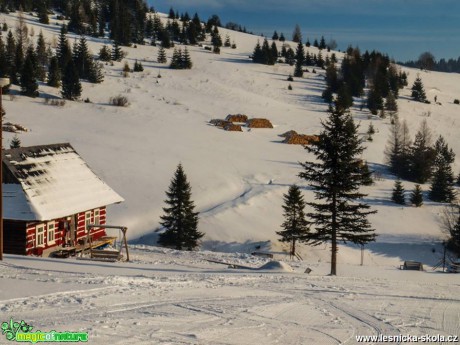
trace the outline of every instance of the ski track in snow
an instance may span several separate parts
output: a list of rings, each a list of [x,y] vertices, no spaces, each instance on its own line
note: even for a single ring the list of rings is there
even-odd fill
[[[355,335],[441,334],[454,335],[459,333],[460,298],[457,284],[430,282],[416,283],[388,279],[345,277],[336,277],[237,270],[222,270],[220,266],[198,260],[199,253],[189,254],[195,271],[181,272],[174,270],[188,260],[186,254],[170,251],[164,254],[170,259],[160,263],[153,256],[150,264],[147,263],[147,248],[141,250],[133,249],[133,257],[140,255],[145,262],[121,265],[117,276],[98,264],[82,266],[78,260],[57,261],[53,270],[40,262],[33,268],[24,267],[13,257],[0,265],[0,279],[8,279],[19,284],[49,284],[51,290],[58,286],[64,290],[18,298],[0,300],[1,315],[25,320],[43,330],[77,330],[88,331],[92,340],[99,344],[225,344],[229,345],[262,344],[355,344]],[[157,256],[160,249],[149,253]],[[143,274],[138,274],[141,268],[145,270]]]

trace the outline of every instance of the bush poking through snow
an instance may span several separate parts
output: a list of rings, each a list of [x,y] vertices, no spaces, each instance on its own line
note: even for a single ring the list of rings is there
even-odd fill
[[[111,97],[109,103],[112,105],[119,107],[127,107],[129,104],[128,99],[126,96],[118,95],[119,96]]]
[[[459,99],[455,99],[454,101],[454,105],[455,104],[459,105],[460,104],[460,100]]]
[[[47,105],[62,107],[66,104],[66,101],[63,99],[51,99],[47,97],[47,98],[44,99],[44,103]]]

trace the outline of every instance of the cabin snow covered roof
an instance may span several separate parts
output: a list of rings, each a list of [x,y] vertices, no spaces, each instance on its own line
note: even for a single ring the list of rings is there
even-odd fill
[[[2,154],[3,162],[3,200],[4,218],[12,220],[43,221],[64,217],[99,207],[122,202],[123,198],[115,192],[92,171],[70,144],[66,143],[4,150]]]

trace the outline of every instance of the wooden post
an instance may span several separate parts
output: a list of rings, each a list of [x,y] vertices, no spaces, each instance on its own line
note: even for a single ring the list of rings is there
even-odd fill
[[[2,91],[3,87],[10,84],[9,78],[0,78],[0,154],[1,158],[0,171],[0,261],[3,260],[3,170],[3,115],[2,117],[3,112],[2,101]]]
[[[364,260],[364,246],[362,243],[361,248],[361,266],[363,266]]]
[[[125,247],[127,259],[126,261],[129,261],[129,255],[128,246],[127,242],[126,235],[127,228],[124,228],[122,229],[123,233],[123,239]]]

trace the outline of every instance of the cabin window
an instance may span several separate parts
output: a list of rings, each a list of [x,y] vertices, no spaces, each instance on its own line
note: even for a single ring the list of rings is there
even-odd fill
[[[100,224],[100,211],[99,209],[95,209],[94,212],[94,224]]]
[[[45,228],[44,224],[41,224],[36,226],[36,247],[43,247],[44,245],[44,236]]]
[[[91,211],[89,211],[85,213],[85,228],[88,232],[88,225],[91,224]]]
[[[55,242],[55,222],[49,222],[47,225],[48,241],[48,245],[56,243]]]

